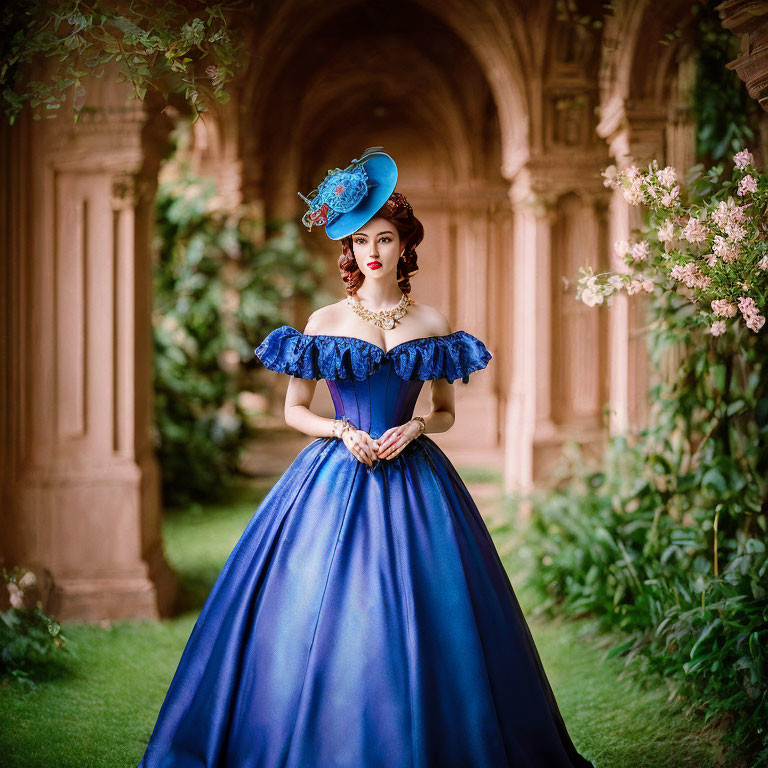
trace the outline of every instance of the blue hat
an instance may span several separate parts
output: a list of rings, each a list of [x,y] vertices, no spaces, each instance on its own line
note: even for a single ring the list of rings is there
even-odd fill
[[[333,240],[339,240],[353,233],[361,226],[371,219],[384,204],[393,192],[396,184],[398,173],[394,160],[379,147],[365,149],[360,159],[354,159],[346,169],[330,169],[322,183],[306,197],[299,192],[300,197],[310,206],[302,218],[302,222],[310,231],[313,226],[325,225],[326,234]]]

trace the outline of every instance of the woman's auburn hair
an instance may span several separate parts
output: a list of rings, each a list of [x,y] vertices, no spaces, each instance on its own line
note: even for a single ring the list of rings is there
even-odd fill
[[[410,276],[418,271],[416,247],[422,242],[424,235],[423,225],[413,214],[413,209],[403,194],[394,191],[385,203],[372,218],[383,217],[392,223],[398,231],[401,243],[406,245],[403,255],[398,261],[397,270],[398,285],[405,295],[411,291]],[[345,284],[347,295],[354,295],[365,279],[355,259],[353,248],[353,234],[341,239],[342,253],[338,261],[341,277]]]

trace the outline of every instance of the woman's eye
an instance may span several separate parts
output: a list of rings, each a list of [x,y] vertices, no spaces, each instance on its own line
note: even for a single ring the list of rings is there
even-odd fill
[[[390,238],[385,236],[380,239],[380,242],[388,242],[392,239]]]

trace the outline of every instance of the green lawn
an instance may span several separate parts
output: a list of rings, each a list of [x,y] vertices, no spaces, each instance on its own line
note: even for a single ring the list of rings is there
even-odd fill
[[[199,608],[225,560],[269,486],[263,483],[245,488],[234,503],[169,517],[165,521],[166,552],[184,587],[183,612],[176,618],[159,622],[117,622],[108,627],[68,624],[63,628],[72,654],[66,675],[39,684],[33,691],[23,691],[16,683],[0,686],[0,766],[11,768],[136,768]],[[643,691],[626,679],[618,679],[622,663],[603,659],[604,651],[588,638],[589,622],[557,621],[530,618],[529,624],[570,733],[578,748],[600,768],[676,768],[685,766],[742,768],[741,762],[724,757],[715,734],[708,734],[700,723],[688,721],[665,702],[666,689],[659,685]],[[525,548],[518,545],[520,531],[505,522],[504,512],[490,511],[489,525],[526,615],[533,616],[536,598],[522,587],[523,570],[530,565]],[[489,478],[463,473],[471,482],[486,482]]]

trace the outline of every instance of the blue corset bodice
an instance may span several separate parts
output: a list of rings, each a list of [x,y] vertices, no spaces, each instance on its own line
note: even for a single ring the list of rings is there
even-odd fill
[[[459,378],[466,383],[470,373],[485,367],[492,356],[481,340],[464,331],[457,331],[444,336],[423,337],[404,342],[387,351],[368,341],[352,337],[304,334],[287,325],[271,332],[254,351],[267,369],[301,378],[326,380],[334,404],[336,419],[344,416],[375,438],[392,426],[403,424],[410,419],[421,388],[425,380],[444,379],[451,382]]]

